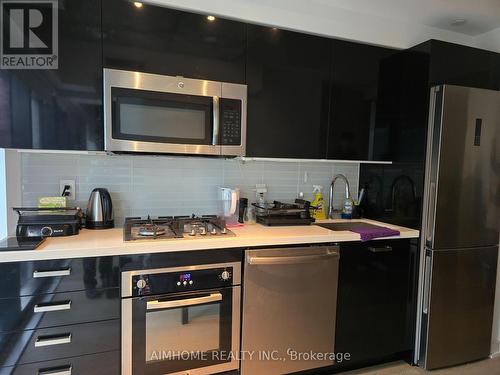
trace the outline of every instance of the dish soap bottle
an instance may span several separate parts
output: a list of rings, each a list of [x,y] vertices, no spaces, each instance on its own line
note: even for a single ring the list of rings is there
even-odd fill
[[[354,203],[351,198],[346,198],[344,202],[343,211],[342,209],[341,218],[344,219],[352,219],[353,207]]]
[[[315,194],[315,197],[311,205],[316,208],[312,210],[312,214],[313,218],[320,220],[322,220],[326,219],[326,216],[324,200],[322,193],[322,186],[318,185],[313,185],[313,194]]]

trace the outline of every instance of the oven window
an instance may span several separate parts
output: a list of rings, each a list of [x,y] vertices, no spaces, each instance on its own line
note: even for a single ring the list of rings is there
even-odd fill
[[[143,90],[116,88],[112,88],[112,131],[114,139],[166,143],[210,145],[212,141],[213,125],[213,97],[156,92]]]
[[[233,340],[238,338],[233,337],[233,322],[237,311],[233,311],[233,300],[234,286],[212,290],[196,291],[185,293],[178,293],[159,296],[138,297],[133,299],[133,320],[132,358],[133,374],[150,375],[167,374],[232,362],[226,354],[231,352]]]
[[[182,351],[203,352],[207,352],[220,350],[220,304],[208,304],[203,305],[170,309],[160,311],[150,312],[146,313],[146,362],[156,361],[160,359],[158,354],[162,352],[163,359],[175,359]]]

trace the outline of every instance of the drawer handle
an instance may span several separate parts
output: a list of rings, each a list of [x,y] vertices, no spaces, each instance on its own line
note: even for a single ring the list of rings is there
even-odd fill
[[[73,366],[70,365],[66,366],[48,369],[42,369],[38,370],[38,374],[36,375],[71,375],[72,373],[72,367]]]
[[[50,312],[66,310],[70,310],[71,308],[71,300],[67,301],[65,301],[60,303],[42,304],[38,304],[34,306],[34,312],[37,313]]]
[[[368,250],[373,253],[391,252],[393,250],[392,246],[384,246],[382,247],[368,247]]]
[[[35,342],[35,347],[40,347],[51,346],[56,345],[67,344],[71,343],[72,336],[69,332],[69,334],[66,334],[58,336],[45,336],[37,337],[37,338]]]
[[[33,274],[33,278],[57,277],[60,276],[69,276],[71,273],[71,267],[70,267],[66,269],[65,269],[49,271],[34,271]]]

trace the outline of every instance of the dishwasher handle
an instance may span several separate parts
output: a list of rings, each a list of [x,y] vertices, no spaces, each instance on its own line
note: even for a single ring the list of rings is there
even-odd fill
[[[251,265],[287,265],[298,264],[313,263],[327,260],[333,258],[337,258],[340,256],[338,250],[328,249],[325,253],[321,254],[310,255],[288,256],[257,256],[247,255],[247,263]]]

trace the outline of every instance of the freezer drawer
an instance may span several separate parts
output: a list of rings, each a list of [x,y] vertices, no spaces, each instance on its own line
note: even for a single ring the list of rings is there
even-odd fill
[[[425,281],[426,286],[424,294],[423,319],[423,337],[421,341],[423,355],[420,364],[427,369],[433,369],[455,365],[472,361],[487,357],[490,353],[498,250],[497,246],[493,247],[438,251],[427,251]]]
[[[242,375],[259,375],[282,374],[331,365],[333,360],[297,360],[289,350],[301,353],[333,353],[334,346],[339,256],[338,247],[313,247],[259,250],[247,250],[244,276],[244,287],[242,345],[243,353],[254,353],[253,358],[243,357],[241,368]]]

